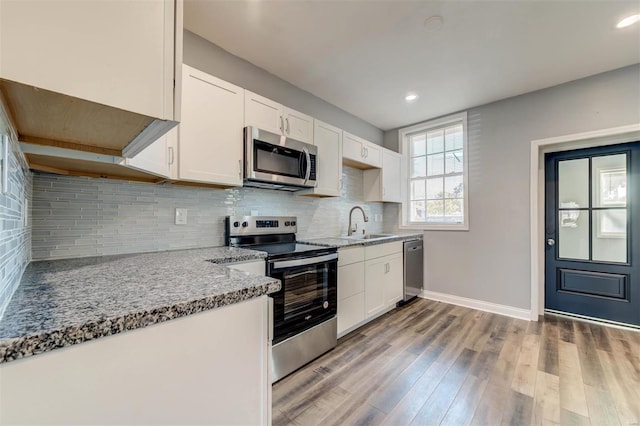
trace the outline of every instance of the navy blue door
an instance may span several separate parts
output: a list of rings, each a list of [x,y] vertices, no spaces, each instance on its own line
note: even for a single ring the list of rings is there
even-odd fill
[[[626,144],[546,154],[545,230],[546,234],[545,309],[636,325],[640,325],[640,142]]]

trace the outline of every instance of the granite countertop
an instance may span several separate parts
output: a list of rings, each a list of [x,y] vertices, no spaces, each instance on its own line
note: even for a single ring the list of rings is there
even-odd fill
[[[398,241],[414,240],[423,238],[423,233],[390,234],[387,236],[379,238],[365,239],[359,239],[347,237],[335,237],[312,239],[307,239],[299,240],[299,242],[319,245],[321,246],[342,248],[354,246],[369,246]]]
[[[257,251],[225,247],[138,254],[33,262],[28,267],[0,322],[0,363],[6,362],[63,347],[215,308],[278,291],[281,285],[279,280],[227,268],[223,264],[265,258],[267,253]]]

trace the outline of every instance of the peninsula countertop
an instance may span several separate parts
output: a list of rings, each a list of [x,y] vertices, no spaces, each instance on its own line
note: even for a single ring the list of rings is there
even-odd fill
[[[279,280],[227,268],[225,264],[244,261],[264,259],[267,253],[257,251],[226,247],[209,248],[111,256],[32,262],[28,267],[0,322],[0,363],[6,362],[63,347],[227,305],[278,291],[281,285]]]

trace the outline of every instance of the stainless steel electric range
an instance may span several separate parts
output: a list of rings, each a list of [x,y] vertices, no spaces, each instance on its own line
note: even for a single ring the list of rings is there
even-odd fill
[[[282,284],[281,290],[271,295],[274,300],[274,336],[272,354],[272,371],[274,383],[337,345],[337,249],[296,242],[297,217],[229,216],[225,220],[226,245],[246,248],[267,252],[266,275],[281,280]]]

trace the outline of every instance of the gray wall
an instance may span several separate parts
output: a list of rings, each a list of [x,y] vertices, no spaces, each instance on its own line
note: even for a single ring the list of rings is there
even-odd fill
[[[10,171],[7,195],[0,193],[0,318],[19,283],[23,273],[30,259],[31,243],[31,228],[23,226],[23,218],[25,208],[24,199],[31,199],[32,174],[26,169],[26,164],[22,154],[16,144],[11,144],[14,151],[10,151],[10,159],[9,163]]]
[[[382,203],[363,203],[363,171],[344,166],[342,197],[321,199],[297,196],[287,192],[253,188],[218,189],[150,184],[91,178],[61,176],[35,173],[33,180],[32,222],[33,226],[32,255],[34,260],[92,256],[169,250],[224,245],[224,216],[229,215],[250,215],[254,209],[259,215],[292,215],[298,217],[298,238],[313,238],[346,234],[349,209],[355,205],[363,205],[371,220],[365,224],[359,212],[353,215],[359,230],[365,225],[369,232],[382,232]],[[188,225],[174,225],[174,213],[176,207],[187,208]],[[381,221],[373,222],[377,215]]]
[[[425,288],[429,290],[526,309],[530,308],[530,211],[529,194],[530,142],[534,140],[631,124],[640,122],[640,65],[635,65],[468,110],[469,150],[469,188],[470,228],[469,232],[425,231]],[[385,228],[391,230],[397,226],[397,207],[385,206]],[[397,149],[397,129],[385,133],[385,147]]]
[[[217,77],[261,95],[327,123],[333,125],[377,144],[383,144],[383,131],[372,125],[307,92],[228,52],[195,34],[184,30],[184,43],[183,62],[187,64]]]

